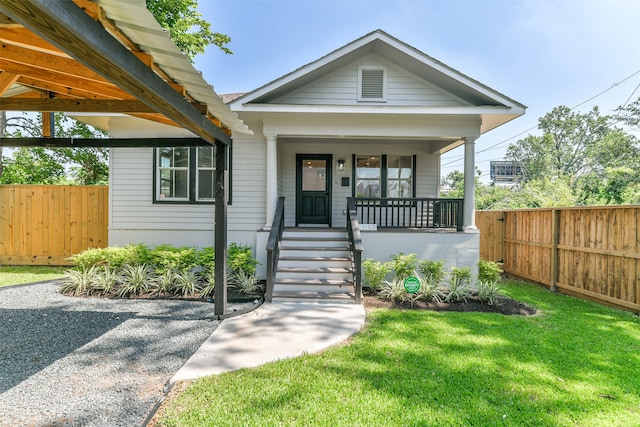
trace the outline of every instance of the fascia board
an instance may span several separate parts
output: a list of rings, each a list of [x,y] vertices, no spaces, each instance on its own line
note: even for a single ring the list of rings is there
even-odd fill
[[[242,104],[234,107],[232,111],[241,112],[280,113],[329,113],[352,114],[375,114],[398,115],[507,115],[519,116],[525,113],[523,108],[503,106],[477,106],[443,107],[399,106],[374,105],[368,106],[314,105],[274,104]]]

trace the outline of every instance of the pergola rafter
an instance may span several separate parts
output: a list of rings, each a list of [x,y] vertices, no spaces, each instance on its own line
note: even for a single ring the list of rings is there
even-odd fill
[[[250,133],[248,129],[224,104],[169,41],[160,40],[155,51],[163,56],[166,49],[177,52],[177,65],[165,63],[167,70],[188,69],[187,87],[174,79],[160,66],[152,55],[142,50],[133,38],[124,33],[100,6],[99,1],[81,0],[3,0],[0,4],[0,111],[30,111],[43,113],[43,135],[48,135],[49,112],[103,113],[108,114],[119,113],[180,127],[192,132],[196,138],[164,139],[160,138],[144,139],[0,138],[0,146],[92,147],[216,146],[215,231],[214,239],[216,248],[215,283],[226,283],[226,217],[228,169],[227,158],[232,129]],[[141,19],[146,23],[140,27],[152,34],[163,33],[144,6],[144,2],[138,1],[126,6],[136,7],[147,16],[140,18],[136,14],[134,25]],[[217,286],[214,293],[215,315],[223,316],[226,310],[226,286]],[[104,4],[105,9],[118,12],[109,2]],[[193,84],[194,76],[203,82]]]

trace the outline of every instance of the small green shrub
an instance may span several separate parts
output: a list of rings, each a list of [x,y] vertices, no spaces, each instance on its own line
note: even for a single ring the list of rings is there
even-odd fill
[[[455,279],[463,284],[467,285],[470,283],[472,276],[470,267],[452,267],[451,272],[451,278]]]
[[[143,244],[130,244],[123,247],[114,246],[105,248],[95,248],[86,250],[69,258],[74,265],[82,267],[90,267],[96,265],[108,265],[114,269],[118,269],[127,264],[132,265],[143,264],[147,264],[151,262],[151,253],[149,248]]]
[[[200,290],[200,279],[197,273],[192,269],[190,270],[184,270],[176,274],[176,280],[174,286],[174,290],[176,294],[181,294],[183,297],[192,296]]]
[[[212,247],[206,247],[196,252],[196,264],[203,267],[207,268],[214,265],[215,261],[215,249]]]
[[[249,274],[242,270],[238,270],[230,275],[229,280],[231,288],[237,291],[242,294],[253,294],[257,292],[260,288],[257,279],[254,274]]]
[[[441,302],[445,296],[445,294],[441,288],[440,289],[439,283],[428,276],[423,277],[416,273],[416,277],[420,280],[420,288],[416,294],[418,300],[426,302]]]
[[[503,271],[500,266],[501,264],[497,262],[490,261],[486,261],[481,259],[478,263],[478,280],[488,282],[496,282],[500,280],[501,275]]]
[[[170,293],[174,287],[177,277],[175,270],[165,270],[162,274],[158,275],[156,279],[149,288],[153,296],[154,295],[166,295]]]
[[[116,247],[89,249],[70,257],[76,268],[61,290],[62,292],[75,295],[95,293],[106,295],[115,293],[119,298],[151,291],[155,295],[166,295],[174,291],[188,297],[199,291],[202,285],[204,297],[214,293],[214,285],[215,251],[213,247],[204,248],[199,250],[193,247],[183,247],[177,248],[170,245],[160,245],[152,249],[143,244],[132,244],[122,247]],[[247,283],[252,280],[257,283],[255,274],[258,261],[253,257],[250,246],[233,243],[229,246],[227,262],[230,279],[238,281],[238,273],[243,271],[242,288],[252,288]],[[88,275],[88,270],[92,268],[91,284],[83,283],[82,278]]]
[[[390,300],[396,302],[401,302],[406,300],[406,295],[409,294],[405,291],[403,280],[395,279],[391,281],[385,281],[384,285],[378,294],[379,297]]]
[[[251,248],[246,245],[239,245],[233,242],[229,247],[227,253],[227,265],[229,270],[232,274],[241,270],[248,274],[255,274],[257,261],[254,257],[253,259]]]
[[[204,285],[201,291],[201,297],[210,297],[214,294],[215,288],[215,267],[213,264],[207,267],[206,267],[203,275]]]
[[[378,292],[383,286],[384,280],[390,271],[390,267],[388,263],[384,263],[371,259],[367,259],[362,262],[363,278],[363,286],[370,288],[374,292]]]
[[[97,281],[97,267],[93,266],[88,267],[82,266],[78,269],[72,269],[65,272],[65,278],[61,288],[61,292],[66,295],[78,296],[90,293]]]
[[[445,261],[441,260],[437,261],[429,260],[423,260],[418,263],[420,272],[424,275],[424,277],[435,283],[436,285],[442,283],[445,277],[445,271],[444,267]]]
[[[121,269],[122,279],[122,284],[116,294],[120,297],[126,297],[132,295],[139,295],[147,292],[149,288],[153,288],[156,277],[152,268],[146,264],[138,264],[134,265],[126,265]]]
[[[479,280],[476,285],[476,293],[480,301],[484,302],[492,306],[497,300],[500,294],[500,289],[497,283],[493,281],[485,281]]]
[[[195,267],[198,260],[197,255],[197,251],[195,247],[186,247],[176,248],[170,245],[160,245],[151,250],[151,262],[159,272],[163,272],[169,270],[179,271]]]
[[[470,285],[462,279],[454,275],[450,279],[448,283],[448,287],[445,291],[445,302],[458,302],[462,301],[467,302],[467,298],[472,297],[472,291]]]
[[[416,269],[417,260],[416,259],[417,254],[406,254],[400,253],[392,257],[391,267],[394,273],[394,280],[398,280],[402,281],[413,274]]]
[[[110,268],[107,264],[103,266],[99,267],[96,266],[96,274],[95,285],[93,291],[101,295],[108,295],[112,293],[122,281],[122,276],[118,270]]]

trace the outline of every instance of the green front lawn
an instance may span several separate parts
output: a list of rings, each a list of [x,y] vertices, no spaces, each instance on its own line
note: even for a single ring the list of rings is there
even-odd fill
[[[640,318],[635,315],[553,293],[533,285],[512,282],[504,285],[507,295],[539,308],[540,314],[530,317],[477,313],[377,310],[369,314],[366,328],[345,345],[333,348],[322,353],[201,379],[169,403],[158,425],[165,426],[298,426],[636,426],[640,425]]]
[[[32,266],[0,266],[0,287],[5,286],[28,283],[56,279],[64,277],[64,271],[68,269],[67,267]]]

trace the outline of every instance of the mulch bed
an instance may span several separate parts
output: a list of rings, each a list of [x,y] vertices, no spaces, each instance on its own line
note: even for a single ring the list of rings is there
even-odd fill
[[[522,315],[529,316],[537,314],[537,310],[521,302],[505,297],[500,297],[496,303],[492,304],[483,303],[474,298],[468,298],[466,302],[457,302],[453,303],[441,302],[423,302],[419,301],[412,303],[398,303],[380,298],[375,295],[364,295],[363,300],[366,309],[384,308],[404,310],[423,310],[442,311],[465,312],[478,312],[499,313],[505,315]]]

